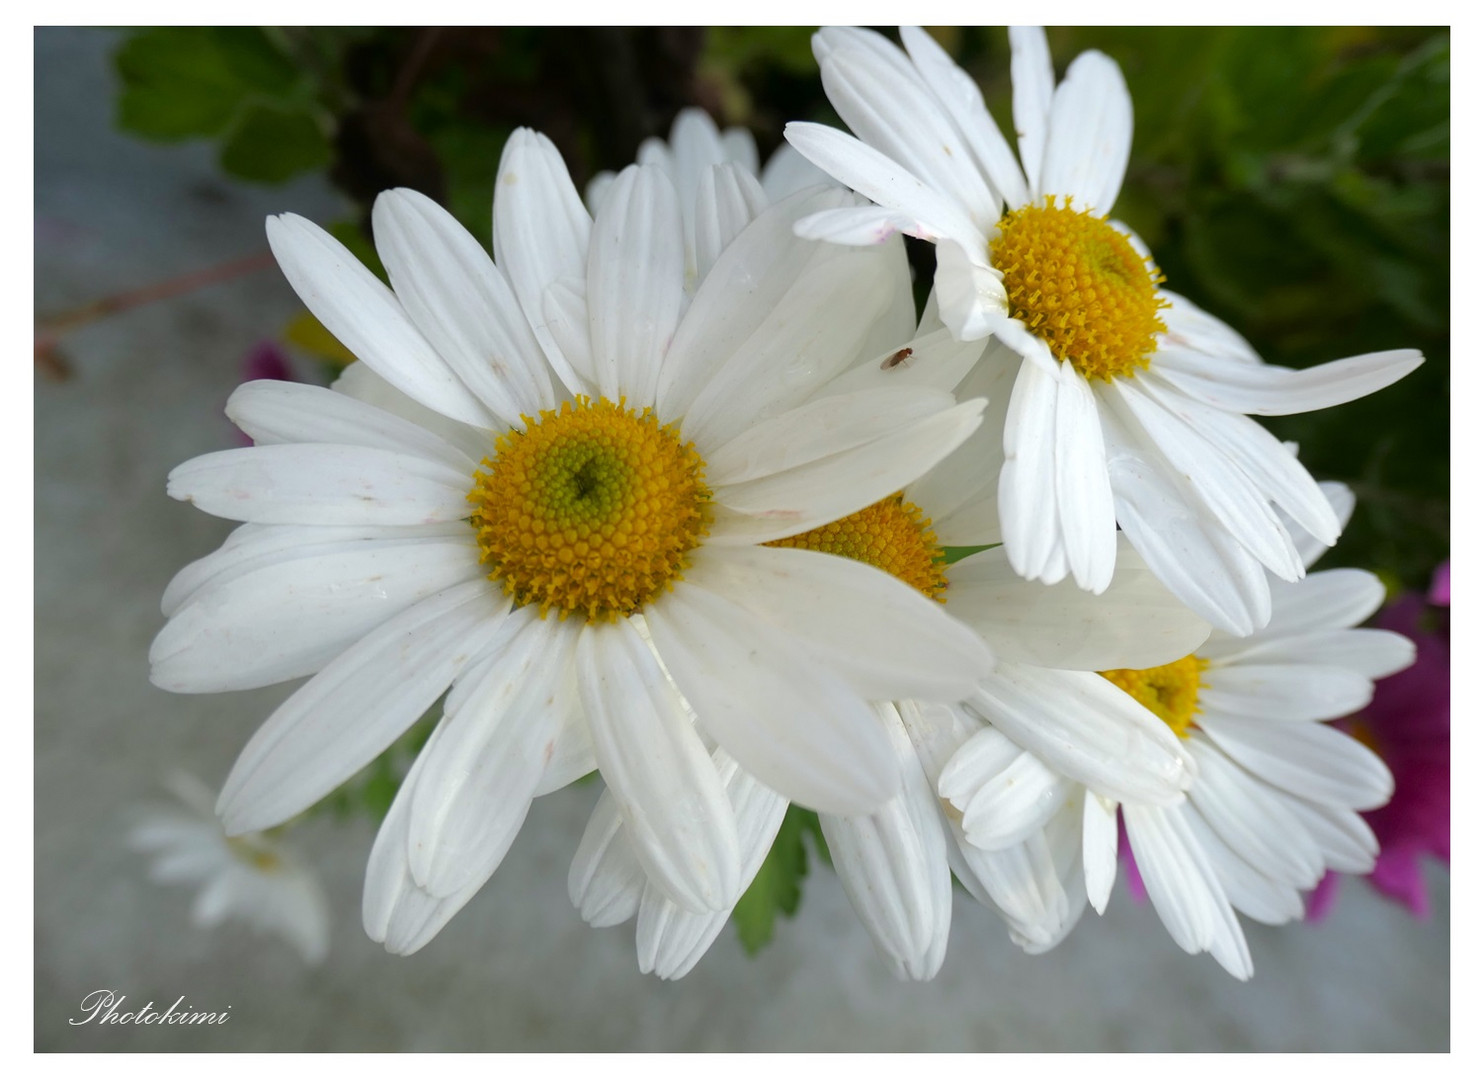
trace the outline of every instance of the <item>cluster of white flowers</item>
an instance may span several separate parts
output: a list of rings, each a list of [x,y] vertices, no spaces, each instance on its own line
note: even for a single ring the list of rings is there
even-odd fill
[[[930,979],[944,961],[956,879],[1031,953],[1053,948],[1091,904],[1102,913],[1115,876],[1121,815],[1153,903],[1176,942],[1246,979],[1253,968],[1236,915],[1284,923],[1325,871],[1369,869],[1376,843],[1358,813],[1390,797],[1391,774],[1361,743],[1320,722],[1351,713],[1414,654],[1400,635],[1353,628],[1382,602],[1381,585],[1364,571],[1305,572],[1350,515],[1349,492],[1314,481],[1292,452],[1250,417],[1322,409],[1381,389],[1421,363],[1412,350],[1366,355],[1299,371],[1268,365],[1229,327],[1167,290],[1141,240],[1109,217],[1130,155],[1132,106],[1115,62],[1086,52],[1057,84],[1042,31],[1012,32],[1014,154],[971,80],[924,31],[904,29],[902,49],[872,31],[824,29],[814,43],[828,97],[853,133],[798,122],[763,173],[751,138],[690,110],[621,173],[597,177],[583,202],[553,144],[529,129],[508,139],[496,178],[492,255],[435,202],[405,189],[381,194],[372,221],[389,288],[321,228],[289,214],[267,222],[281,270],[313,314],[358,358],[332,388],[254,381],[235,391],[226,411],[256,445],[199,456],[170,473],[169,494],[243,525],[171,582],[150,660],[156,684],[178,692],[224,692],[309,676],[246,744],[216,804],[227,835],[268,830],[306,811],[374,760],[440,701],[440,720],[401,785],[369,856],[362,918],[370,936],[398,954],[421,949],[495,872],[536,799],[598,769],[604,788],[569,870],[570,899],[593,927],[635,920],[640,968],[675,979],[698,963],[763,863],[790,803],[817,811],[834,865],[862,922],[899,975]],[[920,319],[899,232],[934,242],[939,268]],[[947,564],[947,547],[985,549]]]

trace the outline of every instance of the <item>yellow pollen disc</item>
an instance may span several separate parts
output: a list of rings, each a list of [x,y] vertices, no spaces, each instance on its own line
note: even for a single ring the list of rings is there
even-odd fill
[[[895,494],[844,518],[795,536],[770,542],[766,546],[800,548],[837,555],[863,562],[889,573],[934,599],[945,602],[946,578],[944,556],[930,524],[918,507]]]
[[[682,442],[675,426],[662,426],[649,408],[637,413],[618,403],[581,397],[525,421],[526,431],[509,431],[496,440],[494,457],[484,460],[468,498],[475,508],[471,518],[489,574],[520,605],[538,604],[542,618],[555,608],[561,618],[577,613],[592,621],[613,621],[636,612],[680,577],[689,553],[708,531],[710,493],[703,481],[703,463],[692,444]]]
[[[1098,673],[1129,694],[1167,724],[1177,736],[1184,739],[1189,736],[1193,716],[1198,712],[1197,703],[1201,672],[1208,664],[1193,654],[1162,666],[1146,669],[1115,669]]]
[[[1127,375],[1147,365],[1154,346],[1154,335],[1166,329],[1157,311],[1169,304],[1154,287],[1164,279],[1147,260],[1136,252],[1125,235],[1088,211],[1073,211],[1071,197],[1059,208],[1055,196],[1046,196],[1045,206],[1027,205],[1010,212],[997,223],[997,235],[990,243],[990,262],[1002,273],[1011,315],[1047,343],[1055,358],[1070,362],[1084,377],[1104,379]]]

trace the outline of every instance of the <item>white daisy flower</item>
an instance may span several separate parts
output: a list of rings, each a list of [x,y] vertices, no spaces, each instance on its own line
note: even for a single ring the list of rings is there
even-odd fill
[[[306,963],[318,965],[327,954],[329,943],[329,906],[315,874],[292,849],[274,837],[254,832],[228,838],[213,809],[215,795],[199,778],[178,772],[165,782],[182,806],[142,813],[128,835],[129,847],[151,855],[150,878],[158,883],[200,885],[190,918],[198,927],[213,928],[228,920],[245,923],[260,934],[279,936],[295,948]]]
[[[953,753],[984,725],[983,710],[1063,770],[1153,805],[1176,804],[1192,780],[1184,748],[1155,716],[1092,673],[1107,664],[1160,662],[1183,654],[1206,639],[1208,625],[1185,608],[1127,550],[1122,571],[1103,596],[1025,581],[1013,573],[1000,549],[981,552],[946,568],[941,547],[996,541],[991,484],[979,481],[969,463],[991,451],[976,442],[1000,437],[984,428],[944,463],[899,494],[820,528],[774,542],[778,546],[830,553],[874,565],[937,601],[979,635],[999,659],[965,703],[955,706],[908,699],[875,700],[876,715],[891,734],[900,791],[883,806],[867,814],[822,813],[820,819],[835,868],[857,913],[897,977],[932,979],[944,960],[952,909],[951,868],[979,898],[999,910],[1023,940],[1040,941],[1046,925],[1069,924],[1068,889],[1059,884],[1050,848],[1035,833],[1038,821],[996,852],[966,847],[961,817],[935,794],[941,770]],[[676,979],[692,969],[724,926],[730,912],[685,913],[646,879],[608,798],[597,805],[570,874],[571,899],[592,926],[611,926],[635,916],[640,970]],[[787,801],[725,756],[715,753],[739,822],[744,886],[757,874],[784,817]],[[897,391],[929,383],[953,388],[963,372],[959,360],[935,348],[903,351],[884,376]],[[964,397],[983,393],[993,367],[976,367],[958,391]],[[901,637],[897,661],[904,662],[912,644]]]
[[[846,515],[898,489],[947,455],[979,425],[982,407],[931,389],[904,395],[863,391],[807,402],[840,371],[898,337],[884,317],[903,274],[901,250],[858,253],[794,238],[796,217],[852,199],[842,191],[804,193],[760,216],[730,243],[688,301],[678,197],[660,169],[633,166],[619,176],[592,222],[549,140],[523,129],[509,139],[498,174],[492,259],[441,207],[409,191],[386,192],[376,202],[373,225],[393,293],[322,230],[293,215],[268,220],[269,240],[286,276],[310,309],[392,392],[361,376],[332,391],[286,383],[249,383],[233,394],[227,412],[258,445],[199,457],[172,472],[168,491],[210,513],[248,522],[216,553],[180,572],[163,599],[170,620],[151,649],[154,682],[170,690],[208,693],[315,675],[276,711],[241,753],[218,804],[231,834],[272,826],[311,806],[384,750],[445,692],[444,717],[409,773],[381,829],[368,866],[364,919],[370,935],[400,953],[421,947],[497,868],[535,798],[599,766],[645,872],[684,909],[723,910],[739,897],[741,866],[735,817],[706,737],[774,789],[808,806],[856,813],[889,800],[897,787],[889,736],[866,702],[882,690],[942,699],[963,694],[992,661],[978,640],[909,588],[873,568],[808,552],[769,550],[766,541]],[[351,396],[356,392],[409,403],[390,411]]]
[[[802,235],[848,244],[873,244],[898,231],[936,242],[935,293],[943,321],[964,341],[994,336],[1018,353],[1010,399],[1003,398],[1006,465],[1000,477],[1000,508],[1008,555],[1019,574],[1053,583],[1071,574],[1081,587],[1102,592],[1116,564],[1116,521],[1155,572],[1191,607],[1226,632],[1245,635],[1267,623],[1272,609],[1264,566],[1286,582],[1299,579],[1303,569],[1276,507],[1328,545],[1340,530],[1307,470],[1249,415],[1284,415],[1329,407],[1373,392],[1404,376],[1422,361],[1414,349],[1374,353],[1297,371],[1264,363],[1231,328],[1167,290],[1141,241],[1109,218],[1131,150],[1132,106],[1115,62],[1094,50],[1078,56],[1057,86],[1042,29],[1012,29],[1013,112],[1020,163],[990,116],[974,83],[925,32],[905,27],[905,53],[872,31],[827,28],[813,39],[829,99],[858,138],[818,124],[792,123],[786,137],[812,162],[879,205],[830,209],[800,223]]]
[[[1386,592],[1377,578],[1363,570],[1337,569],[1310,574],[1298,583],[1271,582],[1275,614],[1267,627],[1248,637],[1215,633],[1193,652],[1167,665],[1102,671],[1103,679],[1152,711],[1175,733],[1197,765],[1185,804],[1159,807],[1109,793],[1100,785],[1071,783],[1032,754],[1021,755],[1040,786],[1005,784],[1010,775],[990,754],[1017,751],[1012,740],[990,728],[961,750],[942,778],[940,792],[964,811],[968,842],[988,850],[1009,826],[1045,830],[1067,854],[1081,847],[1082,871],[1073,881],[1080,910],[1085,900],[1103,912],[1117,869],[1116,809],[1120,809],[1147,892],[1173,939],[1190,953],[1207,951],[1238,979],[1251,977],[1253,964],[1234,910],[1267,924],[1303,918],[1302,891],[1314,888],[1326,871],[1365,873],[1373,866],[1378,842],[1358,812],[1383,805],[1392,794],[1392,776],[1380,758],[1357,740],[1324,722],[1354,713],[1371,701],[1374,681],[1411,665],[1416,651],[1408,639],[1384,629],[1354,628],[1380,607]],[[1343,524],[1352,505],[1347,488],[1328,486]],[[1307,564],[1325,548],[1307,536],[1299,544]],[[1039,793],[1054,790],[1056,803]]]

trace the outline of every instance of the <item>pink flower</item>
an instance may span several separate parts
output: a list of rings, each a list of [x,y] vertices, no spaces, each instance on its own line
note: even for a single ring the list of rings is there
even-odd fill
[[[1436,572],[1427,599],[1409,593],[1383,611],[1377,623],[1408,637],[1418,646],[1414,665],[1378,683],[1372,702],[1361,712],[1339,724],[1371,747],[1386,761],[1395,779],[1395,794],[1387,805],[1364,815],[1381,844],[1381,852],[1368,879],[1379,892],[1405,905],[1419,918],[1427,918],[1431,911],[1419,857],[1430,853],[1448,864],[1450,836],[1450,649],[1448,625],[1449,565],[1446,561]],[[1334,905],[1337,875],[1327,875],[1308,899],[1308,918],[1320,918]]]

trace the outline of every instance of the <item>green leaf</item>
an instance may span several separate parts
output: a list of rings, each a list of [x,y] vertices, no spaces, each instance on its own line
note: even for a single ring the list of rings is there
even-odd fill
[[[331,148],[327,136],[315,118],[304,110],[290,111],[271,106],[255,105],[249,107],[236,124],[221,150],[220,163],[225,171],[240,178],[269,183],[280,183],[298,174],[327,166],[331,156]]]
[[[944,555],[944,560],[947,565],[953,564],[980,552],[1001,546],[1001,543],[993,544],[965,546],[942,546],[941,550]]]
[[[211,28],[168,27],[144,31],[131,36],[115,54],[114,63],[123,85],[118,100],[117,123],[124,129],[149,138],[171,140],[218,134],[225,129],[238,108],[244,93],[241,83],[229,72],[219,51],[214,47]]]
[[[781,827],[760,870],[733,910],[731,917],[745,951],[753,955],[771,940],[777,913],[791,917],[798,909],[801,897],[801,882],[808,870],[805,837],[809,832],[821,858],[830,861],[816,813],[793,806],[788,808]]]
[[[225,69],[237,83],[265,94],[284,99],[290,96],[300,81],[300,76],[292,59],[279,48],[263,29],[255,27],[214,27],[210,29],[213,43],[220,56]]]

